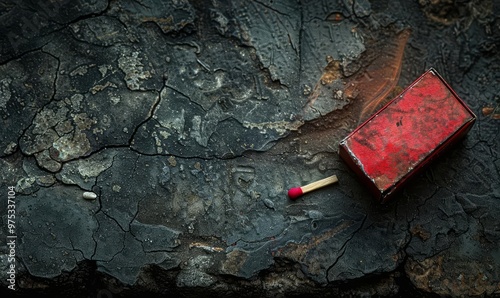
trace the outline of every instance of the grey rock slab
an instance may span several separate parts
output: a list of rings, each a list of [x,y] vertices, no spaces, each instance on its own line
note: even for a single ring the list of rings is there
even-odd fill
[[[233,111],[227,111],[227,105],[236,106],[239,105],[222,100],[216,103],[207,111],[185,95],[167,86],[161,93],[161,101],[156,107],[152,118],[139,127],[133,141],[133,147],[140,152],[151,154],[170,154],[186,157],[221,157],[225,158],[238,156],[243,152],[249,150],[263,151],[269,148],[272,143],[286,134],[288,130],[296,127],[297,123],[290,122],[283,120],[260,122],[260,118],[264,118],[267,114],[271,117],[284,117],[284,114],[275,114],[272,110],[258,109],[261,113],[249,114],[240,122]]]
[[[135,284],[142,269],[147,265],[163,263],[170,260],[166,252],[156,251],[158,252],[144,252],[140,241],[138,241],[131,233],[125,233],[123,241],[123,249],[109,261],[97,261],[97,270],[108,274],[116,278],[123,283],[131,285]]]
[[[160,225],[153,225],[145,224],[135,221],[131,223],[129,231],[124,231],[118,224],[116,220],[100,211],[96,216],[100,225],[93,236],[96,243],[96,249],[92,259],[96,260],[98,270],[106,273],[118,279],[122,282],[128,284],[135,284],[138,276],[144,267],[156,264],[167,270],[178,266],[180,260],[176,257],[168,253],[179,245],[178,239],[180,232]]]
[[[244,44],[254,47],[257,55],[262,66],[268,70],[272,81],[277,81],[290,88],[295,89],[299,80],[299,75],[300,35],[301,15],[298,1],[232,1],[233,12],[241,30],[239,33]]]
[[[45,105],[35,116],[31,124],[24,132],[20,140],[20,147],[22,152],[29,155],[35,155],[38,163],[44,168],[52,172],[59,171],[63,163],[89,154],[111,145],[127,145],[135,132],[136,127],[150,116],[151,110],[159,96],[155,89],[157,80],[149,81],[147,74],[155,71],[144,70],[140,63],[141,59],[131,49],[119,47],[115,51],[123,51],[117,57],[113,51],[106,51],[74,40],[67,45],[62,38],[45,47],[44,51],[50,52],[49,58],[56,57],[60,61],[56,81],[46,85],[56,88],[55,99]],[[128,63],[124,76],[118,61],[121,54],[134,58],[139,64]],[[68,45],[76,55],[67,56],[63,52]],[[152,88],[154,89],[142,92],[135,92],[122,87],[126,84],[132,89],[142,90]],[[57,47],[59,42],[65,45]],[[131,108],[135,113],[129,113]],[[80,51],[81,55],[75,53]]]
[[[461,205],[455,199],[454,195],[446,191],[441,189],[430,198],[424,205],[419,208],[419,215],[411,223],[413,234],[417,237],[412,237],[407,249],[407,252],[415,259],[421,259],[430,255],[434,255],[451,247],[457,238],[468,230],[469,224],[467,216]],[[435,198],[440,198],[437,203]]]
[[[120,150],[115,156],[113,166],[99,176],[96,186],[101,186],[102,212],[117,222],[123,230],[134,233],[131,223],[135,219],[145,224],[171,227],[190,237],[217,238],[216,245],[228,253],[226,262],[220,267],[226,274],[249,278],[275,263],[269,253],[273,251],[278,255],[280,250],[287,250],[287,254],[281,253],[280,257],[293,260],[304,266],[304,271],[319,282],[325,283],[328,268],[342,253],[343,246],[361,226],[364,217],[359,205],[357,213],[325,212],[322,217],[314,216],[316,209],[312,209],[313,216],[304,216],[311,207],[291,204],[283,196],[286,190],[283,178],[302,171],[280,165],[279,160],[263,161],[261,157],[241,158],[226,161],[220,160],[187,159],[159,156],[142,156],[132,151]],[[324,267],[320,267],[315,251],[325,253]],[[334,204],[352,204],[337,197],[325,199]],[[237,255],[245,255],[245,262],[241,262],[231,259]],[[273,201],[273,209],[265,205],[264,199]],[[317,208],[317,201],[312,196],[313,208]],[[311,180],[321,174],[315,173]],[[296,164],[298,169],[305,164]]]
[[[35,52],[24,55],[21,59],[13,60],[0,66],[0,110],[2,129],[0,136],[0,156],[4,156],[12,153],[18,148],[18,140],[26,128],[32,124],[31,122],[36,114],[51,100],[55,92],[53,83],[57,75],[58,67],[58,60],[47,54],[39,52]]]
[[[3,118],[0,183],[17,187],[19,284],[37,288],[21,289],[28,294],[73,287],[71,275],[104,286],[118,295],[162,294],[175,288],[178,294],[243,292],[251,296],[282,296],[312,292],[326,296],[404,295],[408,281],[416,295],[469,296],[498,295],[499,265],[499,127],[495,114],[484,112],[497,106],[498,58],[498,2],[482,1],[458,3],[459,10],[450,10],[446,3],[382,1],[176,1],[127,1],[75,2],[75,10],[66,2],[40,4],[9,1],[0,6],[0,71],[0,106]],[[430,66],[435,67],[479,117],[467,137],[417,178],[390,203],[380,207],[335,152],[335,144],[357,119],[346,120],[362,102],[339,95],[345,81],[353,77],[369,84],[371,78],[359,76],[377,67],[376,57],[389,55],[380,45],[408,26],[412,31],[400,67],[399,87],[405,87]],[[339,177],[339,182],[291,201],[285,191],[334,174]],[[40,21],[43,4],[64,9]],[[84,190],[97,194],[94,200],[83,199]],[[5,266],[6,245],[2,245],[0,265]],[[6,223],[6,206],[0,203],[1,220]],[[458,12],[445,21],[438,13]],[[299,129],[304,119],[313,121]]]
[[[467,207],[466,212],[472,215],[467,222],[467,230],[461,233],[448,233],[454,238],[451,246],[447,249],[436,254],[423,256],[419,255],[411,256],[404,269],[413,283],[419,288],[442,295],[464,296],[469,295],[496,295],[498,291],[498,280],[500,276],[499,268],[500,252],[498,248],[498,225],[491,220],[498,215],[498,210],[485,210],[485,205],[489,205],[490,197],[462,196],[459,200]],[[430,237],[427,241],[432,246],[434,236],[431,231],[427,231]],[[474,211],[470,209],[475,204]],[[421,236],[419,240],[426,241]]]
[[[130,227],[130,233],[138,240],[142,242],[143,249],[145,252],[166,251],[172,251],[180,244],[177,240],[179,236],[180,232],[166,227],[161,225],[149,225],[134,221]]]
[[[180,156],[219,157],[239,156],[245,150],[266,150],[271,143],[284,136],[291,130],[296,130],[302,123],[294,117],[301,107],[299,102],[290,97],[291,91],[287,87],[271,85],[253,60],[252,50],[246,47],[235,46],[226,40],[218,42],[202,40],[202,46],[197,54],[195,42],[171,46],[173,50],[166,54],[169,59],[165,67],[166,83],[160,95],[161,99],[154,112],[152,118],[140,127],[133,141],[134,148],[141,152],[151,154],[172,154]],[[221,60],[216,57],[223,51],[228,59]],[[202,61],[213,61],[209,65]]]
[[[342,249],[342,253],[335,262],[328,270],[327,277],[329,282],[349,280],[363,277],[368,275],[394,271],[403,262],[405,255],[404,248],[407,244],[410,237],[406,227],[405,222],[391,222],[392,213],[381,217],[380,214],[374,214],[377,218],[373,218],[369,215],[360,230],[355,233]]]
[[[231,251],[225,255],[225,259],[221,264],[219,270],[220,273],[247,279],[254,278],[258,273],[271,267],[274,263],[273,256],[269,253],[272,247],[272,243],[268,243],[254,250],[250,251],[238,248]]]
[[[140,156],[129,150],[119,150],[115,155],[113,166],[108,169],[98,176],[96,183],[97,188],[100,195],[101,211],[114,220],[122,230],[127,231],[131,230],[129,226],[137,214],[139,202],[147,196],[143,189],[148,189],[152,182],[149,175],[142,175],[147,169],[143,164],[139,162]]]
[[[125,231],[120,227],[115,219],[102,212],[98,212],[95,216],[98,225],[92,236],[97,245],[91,259],[105,263],[112,261],[114,257],[122,252],[124,248],[126,231]]]
[[[61,171],[56,174],[57,179],[66,184],[75,184],[84,189],[90,191],[95,184],[98,176],[107,169],[112,166],[114,157],[117,151],[104,149],[85,158],[69,161],[63,165]]]
[[[19,256],[23,261],[27,269],[32,275],[49,278],[60,275],[62,271],[72,271],[76,266],[77,262],[91,258],[96,244],[92,238],[93,233],[97,227],[97,223],[93,216],[99,206],[94,203],[82,199],[80,190],[76,188],[58,187],[50,188],[40,188],[33,196],[17,196],[17,207],[18,212],[17,223]]]
[[[58,58],[61,63],[58,79],[56,83],[57,92],[56,99],[69,98],[77,93],[89,93],[93,95],[106,94],[110,97],[117,97],[112,91],[119,92],[123,83],[131,90],[160,90],[162,85],[162,75],[157,75],[146,51],[138,50],[141,48],[128,43],[114,43],[105,47],[93,44],[92,40],[75,37],[73,30],[68,30],[54,38],[51,42],[44,46],[43,50]],[[112,26],[105,23],[109,30],[113,30]],[[66,55],[69,50],[74,55]]]
[[[338,78],[328,83],[321,80],[322,76],[331,59],[341,62],[345,65],[359,58],[365,50],[365,43],[363,37],[356,30],[356,22],[344,16],[342,11],[350,10],[350,6],[346,6],[329,1],[321,1],[313,5],[304,0],[305,8],[302,25],[300,57],[301,88],[308,91],[303,93],[302,98],[305,107],[303,113],[304,119],[309,120],[325,115],[332,111],[342,109],[348,102],[342,99],[337,99],[333,96],[334,90],[343,90],[343,84]],[[340,20],[336,21],[328,16],[340,13]],[[326,91],[319,92],[323,86],[327,87]]]
[[[106,9],[108,5],[108,0],[100,0],[89,3],[82,1],[72,1],[64,0],[62,1],[47,2],[31,1],[18,1],[14,4],[7,10],[3,11],[0,17],[1,30],[0,39],[0,62],[4,62],[32,50],[42,46],[46,43],[51,40],[50,34],[56,32],[62,28],[67,24],[79,18],[83,18],[87,15],[100,13]]]
[[[124,218],[123,214],[108,211],[108,198],[115,193],[129,191],[125,187],[121,190],[119,184],[111,184],[112,193],[107,192],[105,187],[99,194],[99,199],[90,201],[82,198],[83,191],[77,188],[65,186],[49,187],[41,187],[29,196],[18,195],[18,207],[20,211],[18,226],[20,232],[19,255],[24,261],[31,275],[45,277],[54,277],[60,275],[62,271],[70,271],[74,269],[78,262],[86,260],[96,260],[98,270],[108,273],[125,283],[134,284],[143,267],[152,264],[158,264],[167,270],[176,266],[180,262],[168,253],[174,250],[179,245],[178,238],[181,232],[161,225],[151,225],[133,221],[134,215]],[[101,176],[110,180],[105,171]],[[116,163],[116,167],[121,170],[120,163]],[[122,161],[128,160],[120,155]],[[126,197],[135,198],[139,195]],[[37,212],[43,212],[42,216]]]

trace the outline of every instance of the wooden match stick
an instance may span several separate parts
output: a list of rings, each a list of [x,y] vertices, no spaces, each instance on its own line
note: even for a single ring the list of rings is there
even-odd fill
[[[325,186],[338,182],[337,175],[333,175],[328,177],[311,183],[304,186],[291,188],[288,192],[288,195],[290,199],[294,200],[304,194]]]

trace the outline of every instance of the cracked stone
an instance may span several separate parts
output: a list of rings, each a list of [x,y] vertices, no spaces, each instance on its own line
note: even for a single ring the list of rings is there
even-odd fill
[[[52,83],[55,79],[55,74],[57,67],[57,61],[48,55],[41,53],[30,53],[25,55],[22,59],[16,59],[0,66],[0,73],[6,74],[3,76],[0,94],[0,112],[3,130],[0,140],[2,147],[0,151],[2,155],[11,154],[16,146],[18,139],[26,128],[30,125],[33,118],[40,109],[51,100],[54,92]]]
[[[0,63],[18,55],[34,50],[50,40],[50,34],[59,30],[69,23],[79,18],[105,10],[108,4],[108,0],[97,0],[90,4],[85,1],[64,1],[44,2],[20,1],[12,4],[11,9],[2,13],[1,24],[0,45]]]
[[[305,111],[304,119],[308,120],[313,119],[321,115],[325,115],[335,110],[343,108],[347,103],[344,99],[339,100],[332,96],[332,90],[345,89],[341,81],[337,78],[328,83],[325,87],[327,91],[319,91],[323,89],[319,85],[322,81],[317,79],[322,76],[322,69],[329,70],[326,66],[330,64],[324,57],[329,57],[336,61],[346,60],[347,61],[356,61],[365,50],[365,43],[363,38],[360,34],[355,34],[355,23],[349,19],[344,19],[339,22],[333,22],[328,19],[328,12],[338,12],[349,6],[324,1],[319,5],[310,5],[307,7],[303,17],[304,21],[303,28],[304,32],[301,44],[301,84],[307,86],[313,86],[314,92],[309,95],[306,99],[308,107]],[[360,1],[343,1],[357,3]]]
[[[155,92],[148,91],[141,93],[135,93],[125,90],[118,90],[106,89],[97,93],[90,92],[92,84],[87,84],[85,79],[76,81],[65,75],[59,75],[56,84],[57,90],[65,90],[65,86],[75,86],[70,88],[81,88],[82,94],[70,94],[60,100],[50,102],[36,115],[32,123],[22,136],[20,142],[21,151],[29,155],[35,155],[39,164],[46,169],[54,172],[59,170],[64,162],[88,155],[92,151],[96,151],[108,145],[117,144],[127,144],[134,131],[124,131],[120,126],[134,127],[148,118],[150,110],[157,99]],[[104,78],[115,82],[116,86],[123,86],[122,79],[116,71],[111,72]],[[62,70],[70,66],[71,57],[63,56],[60,59],[60,73],[66,74]],[[93,71],[88,71],[82,74],[85,78],[95,74],[96,67],[92,67]],[[60,50],[47,47],[47,51],[53,52],[57,56],[61,55]],[[119,103],[109,100],[110,95],[121,98]],[[132,107],[136,112],[129,116],[125,111]],[[60,98],[64,93],[56,92],[56,97]],[[88,45],[80,44],[82,50],[89,47]],[[116,63],[113,69],[119,69]]]
[[[414,258],[419,259],[425,256],[434,255],[449,248],[455,242],[457,237],[466,232],[469,226],[466,214],[460,204],[454,198],[454,194],[441,190],[432,196],[441,198],[440,208],[439,212],[431,212],[430,208],[435,208],[433,201],[429,201],[419,209],[419,217],[412,222],[412,226],[419,227],[424,231],[429,231],[429,238],[423,237],[413,237],[409,244],[407,250]]]
[[[60,172],[56,174],[57,178],[64,183],[69,184],[76,184],[83,189],[90,190],[95,184],[98,176],[112,165],[115,152],[107,150],[103,150],[94,154],[93,154],[87,158],[72,161],[65,163]]]
[[[119,253],[113,256],[113,258],[109,261],[97,261],[97,268],[99,271],[107,273],[115,277],[122,282],[126,284],[133,285],[136,281],[143,267],[150,264],[167,264],[170,260],[168,254],[165,252],[158,251],[148,252],[144,252],[140,242],[129,233],[125,233],[123,239],[123,247]],[[171,267],[166,270],[176,267],[171,261]]]
[[[130,232],[135,236],[137,240],[142,241],[142,245],[145,252],[163,251],[171,251],[180,244],[176,241],[179,236],[179,231],[173,230],[161,225],[149,225],[140,223],[134,221],[130,227]]]
[[[120,253],[124,248],[124,240],[126,232],[122,229],[114,219],[102,212],[98,212],[95,216],[95,218],[98,223],[98,225],[92,236],[96,244],[95,250],[92,256],[92,260],[98,260],[104,262],[104,263],[112,261],[114,257]]]
[[[172,1],[129,0],[121,1],[66,2],[4,1],[0,8],[0,109],[2,128],[0,135],[0,185],[16,187],[17,283],[21,297],[55,293],[89,297],[106,293],[121,295],[219,296],[228,292],[246,296],[282,297],[291,295],[344,296],[495,296],[500,293],[499,208],[500,189],[499,126],[494,116],[482,114],[483,107],[495,108],[500,102],[495,88],[498,77],[499,3],[488,0],[468,0],[451,10],[448,1],[423,2],[344,1]],[[436,68],[479,117],[466,138],[407,186],[392,203],[379,207],[337,155],[338,142],[360,122],[385,101],[393,97],[431,65]],[[340,183],[314,191],[293,202],[286,198],[287,189],[336,174]],[[7,245],[0,246],[0,267],[7,268]],[[1,292],[7,289],[6,271],[1,271]],[[8,222],[6,204],[0,204],[3,224]],[[86,190],[96,194],[96,200],[86,200],[81,196]],[[8,230],[0,230],[0,237],[7,237]]]
[[[40,188],[35,184],[36,180],[36,179],[32,177],[27,177],[29,178],[21,178],[21,179],[17,181],[15,189],[17,193],[18,192],[22,194],[31,194],[38,190]]]
[[[36,197],[18,197],[18,207],[20,211],[17,228],[20,233],[19,254],[31,275],[49,278],[60,275],[63,270],[70,271],[76,267],[76,263],[92,256],[95,244],[92,238],[92,233],[97,227],[97,222],[93,219],[93,215],[96,210],[96,206],[77,199],[81,194],[76,188],[54,187],[50,188],[39,188]],[[44,217],[32,217],[30,213],[34,211],[43,213]]]
[[[299,2],[292,3],[285,1],[271,1],[267,5],[259,1],[251,2],[243,1],[234,4],[235,11],[233,12],[239,25],[240,30],[239,34],[244,44],[252,46],[256,49],[256,53],[263,67],[269,71],[273,81],[278,81],[282,84],[291,88],[297,86],[299,75],[297,67],[299,61],[300,45],[299,38],[300,18],[301,18],[300,11],[297,6]],[[267,26],[271,26],[274,30],[266,30]]]
[[[26,176],[19,180],[16,185],[16,191],[25,194],[33,193],[35,191],[39,189],[38,186],[47,187],[51,186],[56,183],[56,179],[53,174],[48,173],[40,168],[36,163],[35,158],[28,158],[23,161],[22,167]]]

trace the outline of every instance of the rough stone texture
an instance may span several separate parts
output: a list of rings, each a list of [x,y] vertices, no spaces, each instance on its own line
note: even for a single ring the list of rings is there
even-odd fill
[[[492,0],[448,1],[288,1],[284,0],[218,1],[49,1],[45,4],[28,1],[0,1],[0,110],[2,126],[0,137],[0,182],[4,197],[0,206],[3,226],[8,228],[7,194],[9,185],[16,189],[16,293],[7,288],[10,247],[3,241],[0,247],[2,297],[39,295],[87,297],[150,296],[220,296],[283,297],[308,293],[320,296],[500,296],[500,206],[500,111],[500,97],[496,88],[500,82],[500,5]],[[431,66],[437,69],[478,116],[477,124],[462,142],[415,180],[390,204],[379,206],[337,155],[338,142],[370,114]],[[287,189],[334,174],[339,177],[339,183],[290,202],[286,196]],[[94,192],[98,198],[85,200],[83,192]],[[0,236],[5,239],[12,234],[4,227]]]

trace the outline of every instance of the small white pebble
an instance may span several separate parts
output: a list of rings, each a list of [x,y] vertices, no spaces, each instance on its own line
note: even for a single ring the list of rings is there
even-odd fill
[[[267,198],[263,200],[264,204],[267,208],[275,210],[275,206],[274,208],[275,205],[273,201]]]
[[[82,198],[89,200],[93,200],[97,198],[97,194],[96,194],[93,192],[84,192],[82,196],[84,197]]]

